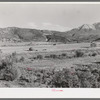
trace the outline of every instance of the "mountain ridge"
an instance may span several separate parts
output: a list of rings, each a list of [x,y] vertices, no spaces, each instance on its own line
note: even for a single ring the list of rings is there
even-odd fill
[[[96,23],[95,23],[91,25],[89,24],[84,24],[79,27],[75,28],[74,28],[71,30],[64,32],[55,31],[45,30],[34,29],[26,28],[12,27],[0,28],[0,41],[13,42],[18,42],[25,41],[23,42],[30,41],[40,41],[44,42],[42,41],[51,42],[59,42],[66,43],[81,42],[85,42],[100,41],[100,22]]]

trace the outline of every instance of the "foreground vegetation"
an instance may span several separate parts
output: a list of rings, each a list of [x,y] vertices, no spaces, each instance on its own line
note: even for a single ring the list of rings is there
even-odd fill
[[[64,68],[57,70],[59,69],[53,68],[48,68],[42,69],[26,67],[24,68],[20,66],[16,65],[20,62],[21,63],[23,63],[25,59],[26,58],[22,57],[18,58],[16,53],[12,53],[12,55],[6,56],[4,60],[3,58],[0,62],[0,80],[7,82],[15,83],[18,87],[41,87],[54,88],[52,87],[61,88],[99,88],[100,86],[100,64],[98,63],[85,64],[80,64],[74,65],[70,68]],[[75,51],[76,56],[73,57],[83,57],[85,54],[81,51],[77,50],[79,51]],[[40,55],[37,55],[37,57],[36,59],[40,60],[44,58]],[[55,56],[53,54],[52,56],[50,55],[51,58],[55,58]],[[67,55],[64,53],[61,55],[64,57]]]
[[[23,76],[22,74],[18,81],[20,85],[21,84],[25,86],[25,87],[29,86],[30,87],[52,87],[50,88],[54,87],[59,88],[57,87],[62,88],[60,87],[65,88],[99,88],[100,86],[100,65],[96,65],[97,64],[93,65],[78,65],[78,67],[77,68],[73,68],[69,69],[65,68],[61,70],[58,71],[53,69],[47,69],[43,70],[41,69],[37,70],[33,69],[23,69]]]

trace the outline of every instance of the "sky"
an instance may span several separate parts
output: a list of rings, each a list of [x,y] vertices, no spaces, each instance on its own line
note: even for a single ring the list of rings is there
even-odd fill
[[[46,4],[40,3],[42,4],[26,3],[0,3],[0,28],[9,27],[19,27],[24,28],[41,29],[51,30],[62,31],[67,31],[73,28],[76,28],[84,24],[91,24],[95,23],[100,22],[100,11],[99,13],[100,8],[100,4],[48,4],[50,3]]]

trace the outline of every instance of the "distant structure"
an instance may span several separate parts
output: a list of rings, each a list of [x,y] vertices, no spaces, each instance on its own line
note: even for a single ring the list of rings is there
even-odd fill
[[[47,36],[48,36],[48,33],[44,33],[44,34],[46,38],[46,42],[50,41],[49,40]]]
[[[90,47],[96,47],[97,46],[96,43],[92,42],[91,41]]]

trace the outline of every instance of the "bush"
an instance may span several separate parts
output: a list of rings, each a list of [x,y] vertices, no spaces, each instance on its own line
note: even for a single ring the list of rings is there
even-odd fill
[[[33,51],[33,48],[31,47],[30,46],[29,51]]]
[[[14,52],[12,53],[12,57],[14,57],[18,54],[15,52]]]
[[[93,52],[91,56],[96,56],[98,54],[94,52],[94,54]]]
[[[5,56],[5,59],[4,60],[9,63],[14,63],[18,62],[18,60],[16,52],[15,52],[10,55]]]
[[[37,55],[37,59],[43,59],[43,56],[41,55]]]
[[[55,59],[56,57],[57,59],[57,55],[53,54],[51,54],[50,57],[51,58]]]
[[[92,42],[90,45],[90,47],[96,47],[97,46],[96,43]]]
[[[55,45],[57,44],[52,44]]]
[[[13,62],[18,62],[17,55],[17,53],[15,52],[11,54],[13,55],[10,56],[10,60],[11,58]]]
[[[82,51],[78,50],[76,50],[75,53],[75,57],[83,57],[84,55],[84,53]]]
[[[68,69],[62,69],[64,70],[60,71],[55,72],[55,73],[52,78],[51,83],[52,83],[52,87],[56,87],[59,88],[60,87],[64,88],[67,87],[65,88],[70,87],[79,87],[79,81],[77,76],[74,71],[72,71]]]
[[[93,87],[97,88],[98,86],[97,78],[96,77],[93,73],[92,70],[93,70],[92,66],[90,69],[90,66],[83,65],[80,69],[80,65],[77,69],[76,67],[76,72],[78,77],[80,81],[81,87],[85,88],[89,87],[87,88],[93,88]],[[92,69],[91,70],[91,68],[92,68]]]
[[[66,55],[66,53],[62,53],[62,56],[65,57]]]
[[[22,56],[19,61],[22,62],[26,59]]]
[[[2,50],[0,48],[0,53],[2,53]]]
[[[29,75],[25,75],[24,73],[24,75],[22,74],[19,79],[20,81],[31,82],[31,77]]]
[[[39,86],[45,85],[45,87],[49,87],[53,88],[51,87],[64,88],[100,88],[100,65],[92,64],[88,64],[90,65],[77,65],[77,67],[71,67],[70,69],[66,68],[61,69],[63,70],[47,69],[38,69],[38,70],[36,69],[32,70],[34,69],[26,70],[25,70],[23,75],[23,72],[20,78],[20,81],[27,82],[28,85],[29,83],[32,88],[34,85],[35,84],[39,84]]]
[[[1,79],[3,79],[7,81],[12,81],[16,79],[18,75],[18,69],[15,67],[18,67],[14,65],[13,60],[10,59],[12,58],[8,59],[8,57],[7,57],[3,60],[1,60],[0,69],[0,75]]]
[[[51,57],[46,55],[45,58],[49,58]]]
[[[52,78],[51,78],[54,73],[54,69],[48,69],[50,68],[44,69],[33,69],[29,70],[29,68],[26,69],[22,69],[25,70],[21,72],[23,72],[20,78],[19,77],[19,81],[24,82],[28,82],[26,83],[30,84],[31,88],[32,86],[33,88],[34,84],[39,84],[39,86],[42,86],[44,83],[45,87],[50,87],[51,83],[50,85],[51,81]]]
[[[78,66],[77,67],[77,68],[70,69],[64,68],[63,70],[57,71],[53,74],[51,81],[51,87],[56,87],[60,88],[61,87],[66,88],[68,87],[75,88],[79,87],[84,88],[96,88],[100,87],[100,82],[99,84],[100,78],[100,73],[99,75],[100,69],[99,67],[99,72],[97,69],[93,68],[94,64],[93,66],[89,65],[90,66],[84,65],[80,65]]]
[[[7,66],[7,67],[4,72],[3,75],[4,73],[4,80],[8,81],[12,81],[16,79],[18,79],[16,78],[20,75],[18,75],[18,71],[16,67],[14,66]]]

